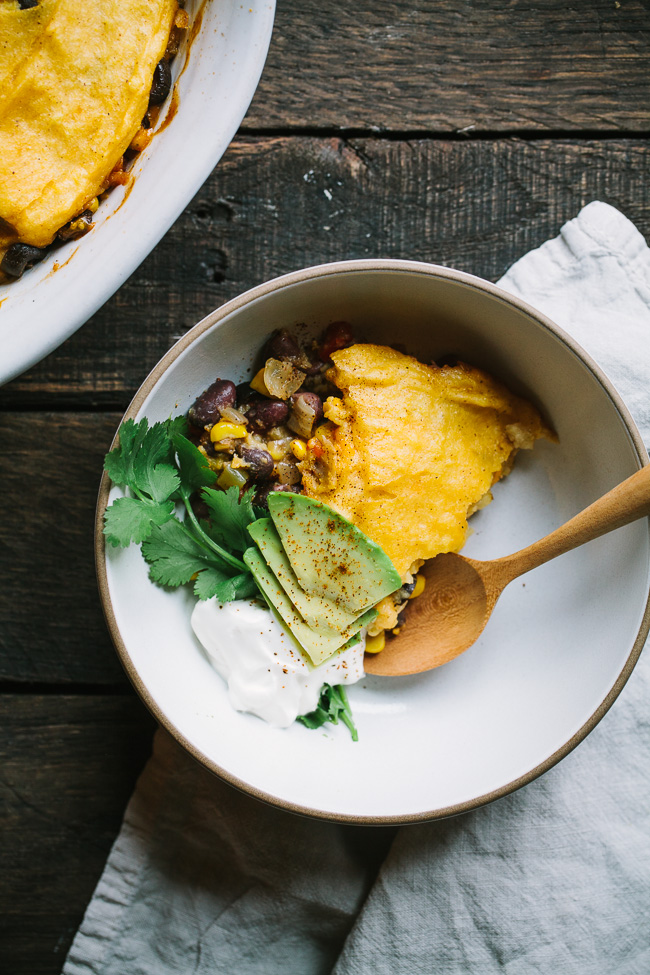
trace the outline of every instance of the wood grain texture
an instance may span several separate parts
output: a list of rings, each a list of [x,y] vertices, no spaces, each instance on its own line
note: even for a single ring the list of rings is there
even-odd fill
[[[95,504],[104,457],[120,419],[120,414],[41,413],[37,415],[0,413],[0,481],[4,512],[0,525],[0,681],[115,684],[128,685],[107,632],[96,585],[93,546]]]
[[[573,0],[456,0],[452,3],[424,0],[409,5],[396,0],[328,0],[327,4],[314,0],[278,0],[274,34],[261,83],[244,125],[258,129],[286,127],[368,128],[378,130],[446,132],[470,128],[474,131],[612,130],[648,132],[650,95],[650,9],[646,0]]]
[[[470,141],[261,137],[236,140],[215,172],[156,249],[113,298],[69,341],[33,369],[0,390],[0,408],[46,407],[55,396],[58,406],[123,408],[159,358],[186,330],[223,302],[268,278],[308,265],[347,258],[394,257],[429,261],[452,266],[496,281],[520,255],[558,233],[561,225],[594,198],[617,206],[650,238],[649,144],[636,140],[478,140]]]
[[[132,696],[0,696],[0,825],[3,841],[0,845],[0,970],[8,975],[57,975],[101,873],[137,776],[149,754],[154,725],[144,707]]]

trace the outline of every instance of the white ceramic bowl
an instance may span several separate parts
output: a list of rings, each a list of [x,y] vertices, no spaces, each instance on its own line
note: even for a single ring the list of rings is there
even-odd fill
[[[193,599],[190,592],[165,592],[150,583],[138,548],[105,552],[100,528],[110,489],[105,477],[100,493],[97,528],[97,565],[104,607],[115,644],[128,674],[157,719],[203,764],[239,788],[270,802],[308,815],[350,822],[401,823],[447,816],[482,804],[526,784],[567,754],[595,725],[618,695],[636,660],[648,629],[650,545],[647,519],[618,530],[528,574],[507,588],[479,642],[451,663],[435,671],[409,678],[367,678],[348,690],[359,731],[359,743],[353,744],[345,728],[275,730],[257,718],[231,710],[224,685],[191,633],[189,620]],[[473,557],[490,558],[513,552],[551,531],[648,461],[629,414],[608,382],[577,344],[541,314],[484,281],[446,268],[400,261],[356,261],[311,268],[269,282],[217,309],[171,349],[144,383],[125,416],[158,420],[183,412],[216,376],[241,381],[249,376],[252,360],[273,328],[305,322],[317,333],[330,321],[347,319],[358,335],[380,343],[400,342],[424,361],[451,353],[486,370],[538,403],[559,435],[559,445],[543,442],[518,456],[513,473],[495,488],[495,501],[472,518],[473,532],[464,551]]]
[[[193,22],[201,15],[201,25],[187,52],[187,40],[172,64],[179,100],[177,114],[137,159],[133,171],[135,179],[125,198],[124,188],[116,187],[102,204],[94,220],[94,229],[82,239],[63,246],[17,281],[0,287],[0,384],[8,381],[54,350],[77,329],[112,295],[149,253],[193,197],[222,156],[247,111],[262,72],[272,32],[276,0],[251,0],[245,4],[232,0],[190,0],[185,6]],[[163,127],[166,113],[164,105],[159,124]]]

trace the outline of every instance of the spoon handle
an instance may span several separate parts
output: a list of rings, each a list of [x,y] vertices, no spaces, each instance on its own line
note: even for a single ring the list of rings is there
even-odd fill
[[[589,541],[640,518],[650,514],[650,465],[647,465],[607,493],[553,532],[529,546],[511,555],[495,561],[494,566],[498,568],[499,582],[503,585],[522,574]]]

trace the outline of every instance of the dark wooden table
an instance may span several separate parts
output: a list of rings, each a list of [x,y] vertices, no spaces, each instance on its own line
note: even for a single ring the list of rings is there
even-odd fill
[[[0,390],[0,664],[2,736],[0,744],[0,970],[8,975],[56,975],[120,826],[122,811],[150,748],[154,724],[124,677],[107,634],[96,590],[93,563],[93,515],[102,459],[125,407],[148,371],[175,340],[213,308],[255,284],[299,267],[336,259],[386,255],[447,264],[496,281],[517,257],[551,237],[588,202],[600,198],[619,208],[650,238],[650,3],[644,0],[422,0],[407,4],[393,0],[279,0],[274,36],[260,88],[238,135],[219,166],[158,247],[110,301],[73,338],[33,369]]]

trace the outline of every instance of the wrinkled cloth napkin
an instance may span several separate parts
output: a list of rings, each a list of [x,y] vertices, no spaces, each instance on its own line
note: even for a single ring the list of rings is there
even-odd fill
[[[66,962],[63,975],[403,975],[649,975],[650,964],[650,659],[646,650],[617,702],[589,737],[556,767],[515,794],[480,809],[442,822],[391,829],[339,825],[307,820],[267,806],[230,788],[197,765],[164,731],[157,732],[153,753],[127,809],[123,825]],[[541,310],[572,334],[608,374],[630,409],[647,444],[650,440],[650,251],[634,226],[613,207],[594,201],[563,227],[560,235],[518,261],[499,284]]]

